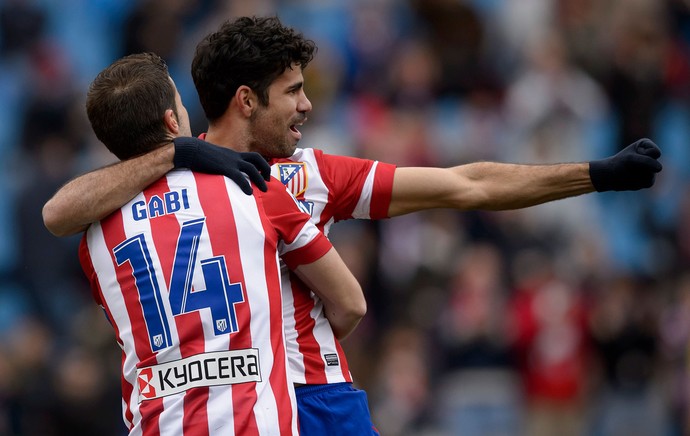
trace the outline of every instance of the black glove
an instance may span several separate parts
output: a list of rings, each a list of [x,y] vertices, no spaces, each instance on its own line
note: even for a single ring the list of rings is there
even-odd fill
[[[637,190],[650,187],[654,184],[656,174],[662,170],[662,166],[658,159],[661,155],[661,151],[652,140],[644,138],[631,144],[613,156],[601,160],[591,161],[589,165],[589,172],[592,184],[598,192],[615,190],[613,191]]]
[[[173,162],[175,168],[187,168],[191,170],[209,174],[222,174],[234,181],[246,195],[252,195],[252,188],[249,182],[245,179],[244,174],[262,191],[266,193],[267,187],[266,182],[270,177],[270,165],[260,154],[252,152],[237,152],[228,148],[220,147],[197,138],[189,137],[179,137],[173,139],[175,150]]]

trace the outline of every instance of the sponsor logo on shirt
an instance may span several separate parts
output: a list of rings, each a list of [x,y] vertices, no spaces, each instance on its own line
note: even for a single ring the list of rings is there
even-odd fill
[[[337,354],[333,353],[331,354],[325,354],[324,357],[327,366],[339,366],[339,359]]]
[[[191,388],[235,384],[261,381],[259,362],[258,349],[243,349],[199,354],[178,360],[138,369],[137,376],[139,391],[139,402],[183,392]]]

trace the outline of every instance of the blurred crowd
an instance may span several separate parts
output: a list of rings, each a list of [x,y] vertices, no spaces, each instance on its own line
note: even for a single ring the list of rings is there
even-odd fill
[[[305,72],[306,92],[315,107],[303,129],[302,146],[409,166],[451,166],[478,160],[530,163],[574,162],[606,157],[640,137],[650,137],[662,148],[664,169],[652,189],[634,192],[591,194],[517,211],[494,212],[433,210],[375,223],[348,221],[335,225],[330,237],[364,287],[370,310],[357,331],[344,344],[357,386],[368,391],[374,421],[383,435],[560,435],[690,435],[690,6],[687,0],[251,0],[0,0],[0,303],[0,435],[122,435],[119,377],[120,353],[103,313],[94,304],[76,257],[80,236],[55,239],[42,225],[41,206],[66,180],[115,160],[91,133],[83,105],[88,84],[103,67],[124,54],[154,51],[167,61],[192,119],[194,135],[206,129],[189,71],[196,43],[226,19],[242,15],[276,15],[318,43],[318,53]]]

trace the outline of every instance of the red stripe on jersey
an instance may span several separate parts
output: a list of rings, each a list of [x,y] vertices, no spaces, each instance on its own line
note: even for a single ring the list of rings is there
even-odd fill
[[[352,218],[352,214],[359,200],[369,172],[375,162],[351,157],[326,155],[320,150],[314,150],[314,155],[322,178],[328,189],[328,203],[319,222],[327,222],[332,216],[337,221]]]
[[[180,232],[180,226],[175,214],[165,214],[160,216],[150,218],[150,222],[152,237],[159,259],[167,289],[170,288],[178,236]],[[208,434],[207,415],[208,388],[204,387],[190,390],[184,396],[183,434],[192,434],[202,436]],[[204,334],[199,313],[195,311],[187,314],[180,314],[174,317],[175,326],[178,333],[180,354],[182,358],[205,352]],[[164,194],[171,191],[165,176],[143,191],[147,205],[153,197],[164,198]]]
[[[78,253],[81,266],[91,286],[92,299],[100,306],[104,306],[103,299],[102,290],[95,271],[88,247],[86,233],[85,231],[80,241],[79,249]]]
[[[277,327],[270,330],[271,346],[273,350],[274,362],[270,376],[270,383],[276,400],[280,429],[291,429],[293,417],[293,411],[291,399],[288,393],[290,388],[286,370],[288,365],[284,343],[282,297],[280,279],[280,271],[276,257],[276,252],[275,248],[277,239],[276,228],[271,226],[275,221],[269,214],[269,220],[262,220],[264,232],[267,236],[264,242],[264,266],[266,273],[269,298],[270,324]],[[270,204],[275,201],[287,201],[292,205],[292,198],[272,198],[285,191],[282,186],[277,184],[268,190],[266,194],[261,195],[262,200],[258,205],[263,205],[267,200]],[[276,235],[271,238],[267,235]]]
[[[127,381],[124,376],[124,372],[121,372],[121,383],[123,398],[130,399],[135,387]],[[133,422],[134,416],[130,406],[130,401],[125,401],[125,406],[124,415],[128,429],[131,430],[133,426]],[[121,365],[124,365],[125,358],[125,354],[122,353]]]
[[[95,271],[89,250],[86,237],[86,232],[81,240],[79,248],[79,257],[81,265],[91,285],[92,295],[97,303],[102,307],[115,333],[116,340],[121,343],[120,333],[117,325],[113,321],[113,316],[110,311],[109,306],[104,304],[104,299],[101,286]],[[134,387],[125,379],[123,370],[121,373],[121,386],[123,398],[128,400],[124,401],[125,405],[124,416],[130,431],[134,416],[130,406],[129,397],[130,399]],[[121,354],[121,368],[124,368],[126,355],[123,350]]]
[[[209,394],[209,387],[198,387],[190,391],[185,395],[184,402],[183,435],[189,435],[200,436],[209,434],[208,416],[207,405]],[[193,395],[189,395],[193,392]]]
[[[313,334],[314,322],[310,315],[310,311],[314,308],[314,303],[310,296],[310,292],[307,286],[291,273],[295,311],[295,327],[298,332],[298,345],[300,350],[304,355],[304,361],[314,362],[307,367],[306,381],[310,384],[322,384],[327,382],[324,371],[325,366],[320,356],[320,347]],[[271,221],[283,240],[289,243],[295,239],[298,233],[293,229],[301,229],[310,216],[296,212],[292,205],[293,201],[282,186],[278,189],[269,189],[265,196],[274,196],[268,201],[264,201],[265,207]],[[282,255],[282,260],[293,269],[300,264],[311,263],[325,254],[332,246],[321,232],[316,238],[304,247]],[[312,252],[318,256],[305,257],[308,251]],[[300,285],[295,285],[296,281]]]
[[[289,244],[293,242],[309,219],[309,215],[300,212],[294,198],[286,190],[285,186],[272,176],[268,183],[268,191],[262,196],[263,200],[263,207],[275,230],[284,242]]]
[[[310,295],[310,290],[294,273],[290,272],[290,280],[294,302],[295,329],[298,333],[297,339],[299,350],[303,357],[305,370],[305,378],[306,384],[326,384],[325,365],[321,356],[320,346],[314,335],[314,330],[315,322],[311,315],[311,311],[314,307],[314,302]]]
[[[263,194],[263,207],[274,229],[286,244],[293,243],[310,219],[309,215],[300,211],[295,204],[294,199],[277,179],[272,177],[268,184],[269,188],[266,194]],[[333,247],[326,237],[321,233],[304,246],[282,255],[282,259],[289,268],[293,269],[300,265],[311,263],[321,258]]]
[[[141,421],[142,433],[143,436],[161,436],[160,427],[159,423],[160,417],[164,410],[163,398],[149,400],[143,401],[140,405],[140,412],[142,416],[146,416],[151,418]]]
[[[145,366],[151,365],[156,363],[156,359],[151,350],[148,337],[145,328],[136,328],[136,326],[144,326],[146,325],[139,301],[138,295],[134,286],[133,271],[129,262],[126,262],[118,266],[113,253],[111,249],[109,252],[123,296],[135,343],[135,350],[138,360]],[[124,230],[123,220],[121,211],[117,211],[102,222],[102,229],[106,245],[109,247],[115,247],[127,239]]]
[[[335,344],[340,363],[341,368],[343,377],[347,382],[352,382],[351,375],[345,353],[338,339],[334,337]]]
[[[392,195],[394,175],[396,169],[395,165],[380,162],[377,164],[374,182],[374,186],[372,190],[372,196],[370,210],[370,219],[378,219],[389,218],[388,213]]]
[[[185,395],[184,400],[183,434],[198,435],[203,436],[208,434],[208,417],[207,404],[209,397],[209,387],[198,387],[188,391]],[[174,317],[180,341],[180,353],[182,358],[202,353],[205,351],[204,340],[204,333],[200,314],[197,310],[192,312],[178,315]]]
[[[319,232],[314,238],[313,240],[298,249],[289,252],[282,255],[282,259],[290,270],[295,270],[298,266],[312,263],[324,256],[333,246],[323,233]]]
[[[157,364],[156,355],[152,352],[147,334],[146,325],[139,300],[138,293],[134,292],[133,271],[128,261],[118,266],[111,249],[110,256],[116,271],[117,278],[123,293],[123,297],[132,328],[132,335],[134,339],[135,350],[141,367]],[[124,229],[122,211],[117,211],[101,222],[105,242],[108,247],[115,247],[127,239]],[[153,418],[142,423],[143,436],[157,436],[159,432],[159,416],[163,409],[162,399],[154,399],[140,403],[140,409],[142,416],[149,416]],[[125,398],[128,403],[130,398]]]
[[[169,289],[171,278],[177,240],[177,236],[180,232],[180,227],[175,214],[166,214],[148,219],[151,227],[152,238],[159,258],[167,288]],[[146,204],[149,204],[152,197],[164,198],[164,194],[170,190],[165,177],[159,180],[143,191],[146,200]]]
[[[206,222],[214,255],[224,255],[227,262],[229,279],[231,283],[242,283],[245,302],[247,301],[246,288],[240,255],[236,224],[228,195],[224,177],[194,173],[199,200],[206,217]],[[243,419],[234,419],[235,434],[248,435],[258,434],[253,406],[258,401],[254,383],[242,383],[233,386],[232,391],[234,415]],[[229,349],[246,349],[252,347],[250,324],[251,316],[249,305],[245,303],[236,305],[236,315],[239,331],[231,336]]]

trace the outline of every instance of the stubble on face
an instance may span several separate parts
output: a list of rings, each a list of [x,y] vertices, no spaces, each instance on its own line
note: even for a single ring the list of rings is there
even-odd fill
[[[249,143],[251,151],[257,151],[267,158],[278,158],[289,157],[293,155],[301,136],[298,128],[307,120],[307,114],[311,109],[311,105],[304,92],[302,70],[299,65],[286,69],[268,88],[268,104],[264,106],[259,105],[249,120],[249,130],[250,136]]]
[[[251,116],[249,125],[250,133],[250,150],[257,152],[266,158],[283,158],[292,156],[297,148],[297,141],[288,135],[288,128],[285,120],[281,119],[279,115],[272,111],[269,102],[269,106],[260,106]]]

